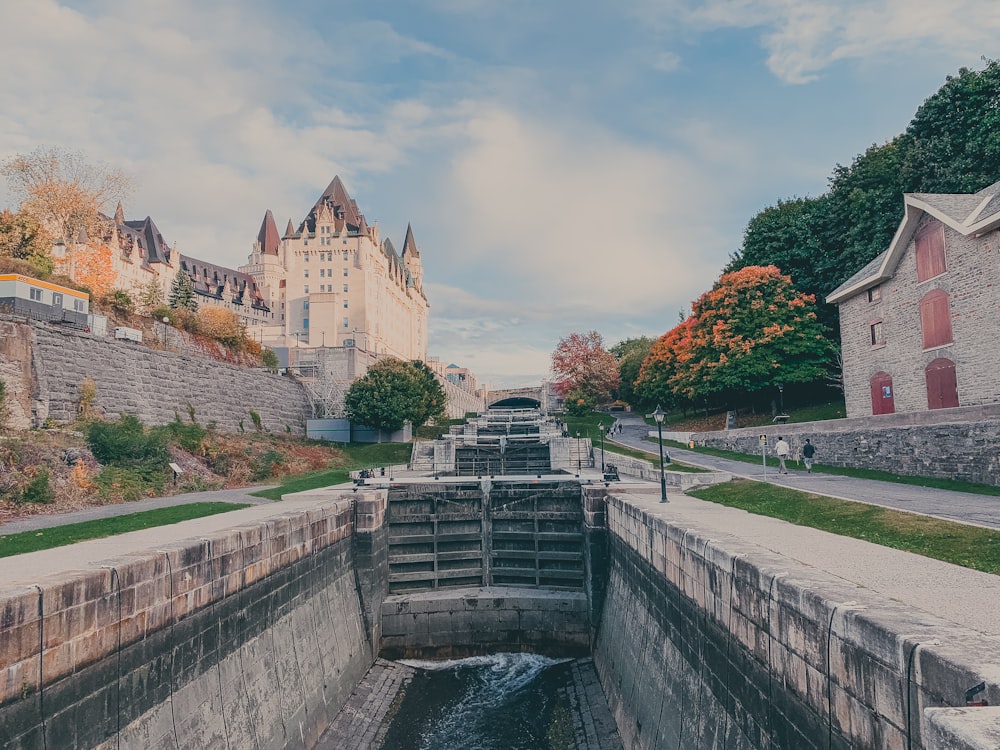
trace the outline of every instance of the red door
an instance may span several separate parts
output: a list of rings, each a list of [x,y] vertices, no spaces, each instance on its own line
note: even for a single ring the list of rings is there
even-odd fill
[[[872,406],[872,415],[889,414],[894,413],[894,400],[892,378],[890,374],[881,371],[872,376],[870,382]]]
[[[953,362],[945,358],[937,358],[927,365],[925,372],[928,405],[929,409],[951,408],[959,406],[959,401],[957,393],[957,379],[955,366]]]

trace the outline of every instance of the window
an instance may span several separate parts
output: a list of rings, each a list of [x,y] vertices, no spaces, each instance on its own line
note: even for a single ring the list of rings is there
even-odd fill
[[[936,289],[928,292],[920,301],[920,322],[923,341],[923,348],[927,349],[952,344],[953,338],[950,317],[950,309],[948,295],[944,290]]]
[[[307,300],[306,299],[303,303],[303,309],[309,309],[309,301]]]
[[[343,303],[343,305],[344,309],[348,309],[348,302],[346,299]]]
[[[881,300],[881,286],[875,286],[868,290],[868,300],[871,304],[877,302]]]
[[[326,269],[321,268],[320,271],[320,277],[325,277],[326,273]]]
[[[348,292],[348,284],[344,283],[346,284],[343,284],[343,292]]]
[[[348,268],[345,267],[343,270],[343,276],[346,277],[348,276]]]
[[[945,256],[944,227],[938,222],[933,222],[919,232],[915,240],[917,273],[917,281],[922,282],[942,274],[946,271]]]
[[[309,319],[307,318],[303,318],[303,328],[309,329]]]
[[[885,344],[884,330],[882,321],[876,321],[870,325],[870,342],[872,346],[880,346]]]
[[[52,298],[52,307],[61,307],[63,302],[63,294],[53,293]]]
[[[305,262],[309,262],[309,253],[304,253],[303,256],[303,261]]]
[[[309,269],[304,269],[304,278],[309,278]]]
[[[342,255],[343,262],[348,260],[348,252],[346,251],[344,251]],[[346,244],[346,239],[345,242]]]
[[[309,294],[309,287],[310,286],[306,285],[304,287],[304,294]]]
[[[83,300],[74,299],[74,310],[78,312],[83,312],[86,306]]]
[[[343,320],[343,328],[346,329],[349,327],[349,321],[348,317],[344,317]]]
[[[29,296],[30,300],[37,301],[42,301],[42,289],[29,288]]]

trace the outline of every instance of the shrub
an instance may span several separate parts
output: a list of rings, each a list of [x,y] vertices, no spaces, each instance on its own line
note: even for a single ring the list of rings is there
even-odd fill
[[[262,421],[259,413],[254,410],[250,410],[249,415],[256,431],[258,433],[262,432]]]
[[[203,454],[205,441],[209,431],[195,422],[187,423],[182,422],[179,415],[174,415],[176,420],[156,430],[161,430],[167,435],[168,439],[176,443],[190,453]]]
[[[136,470],[151,479],[158,473],[164,472],[169,461],[169,455],[164,434],[160,431],[147,431],[135,415],[122,415],[117,422],[108,422],[98,421],[90,423],[87,428],[87,442],[95,458],[102,463]]]
[[[6,383],[0,378],[0,429],[4,426],[7,416],[6,389]]]
[[[201,333],[210,338],[214,339],[231,348],[238,348],[246,337],[245,329],[238,316],[232,311],[217,307],[206,307],[198,311]]]
[[[285,458],[282,454],[274,450],[269,450],[263,455],[253,464],[252,479],[255,481],[260,481],[280,474]]]
[[[110,503],[130,502],[141,499],[150,494],[157,495],[163,492],[164,484],[164,478],[162,474],[158,476],[149,476],[140,469],[112,465],[104,467],[94,480],[94,485],[98,495],[103,502]]]
[[[272,372],[277,372],[279,365],[278,355],[271,349],[264,349],[261,355],[261,363],[264,368]]]
[[[135,302],[129,293],[120,289],[115,289],[102,296],[101,301],[101,305],[110,309],[117,315],[121,317],[128,318],[135,312]]]
[[[40,468],[20,492],[17,501],[23,503],[51,503],[54,499],[54,494],[49,481],[49,471]]]
[[[91,377],[87,376],[81,383],[80,388],[80,398],[78,411],[80,419],[88,420],[96,416],[95,408],[97,389],[96,383]]]

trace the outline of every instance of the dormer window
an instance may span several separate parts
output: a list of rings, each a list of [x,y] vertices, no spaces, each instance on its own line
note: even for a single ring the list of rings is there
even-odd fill
[[[869,289],[867,293],[869,303],[875,303],[881,300],[881,286],[876,286]]]
[[[922,282],[943,274],[946,270],[944,227],[940,222],[934,222],[921,229],[915,240],[916,263],[917,269],[917,282]]]

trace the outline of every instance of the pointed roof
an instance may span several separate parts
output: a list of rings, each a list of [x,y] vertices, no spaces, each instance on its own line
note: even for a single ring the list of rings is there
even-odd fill
[[[151,218],[147,216],[143,221],[126,221],[123,226],[133,230],[133,234],[138,241],[139,246],[144,252],[144,263],[169,262],[170,249],[166,242]]]
[[[120,200],[117,205],[116,210],[114,216],[114,220],[117,225],[124,225],[125,222],[123,205]]]
[[[281,240],[271,211],[267,210],[257,237],[262,254],[278,255]]]
[[[402,254],[404,258],[414,257],[419,259],[420,255],[419,250],[413,236],[411,225],[408,223],[404,240]]]
[[[289,218],[285,232],[284,237],[287,238],[295,236],[295,230],[291,219]]]
[[[347,192],[339,176],[335,176],[318,200],[300,227],[300,232],[304,230],[315,232],[316,219],[322,207],[329,208],[337,226],[337,232],[345,229],[350,232],[367,232],[367,225],[355,202]]]
[[[940,194],[910,193],[904,194],[904,216],[887,250],[878,256],[825,297],[828,303],[839,303],[891,278],[902,256],[915,233],[924,215],[930,215],[960,234],[967,237],[980,235],[1000,228],[1000,181],[972,194]]]

